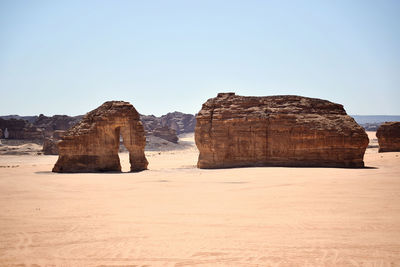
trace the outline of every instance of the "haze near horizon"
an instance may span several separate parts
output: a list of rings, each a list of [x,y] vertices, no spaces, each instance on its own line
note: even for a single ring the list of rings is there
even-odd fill
[[[324,99],[343,104],[348,114],[369,115],[400,115],[400,81],[400,2],[396,1],[305,1],[301,3],[293,1],[202,1],[197,3],[185,1],[64,1],[0,1],[0,85],[1,95],[0,115],[16,114],[25,115],[84,114],[108,100],[122,100],[131,102],[141,114],[161,115],[174,110],[193,114],[199,111],[203,102],[220,92],[233,91],[241,95],[262,95],[293,94]]]

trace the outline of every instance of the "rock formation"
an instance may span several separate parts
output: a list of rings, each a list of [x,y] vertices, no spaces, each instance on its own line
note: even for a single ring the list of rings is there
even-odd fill
[[[50,138],[45,138],[43,145],[43,154],[48,155],[59,155],[58,144],[63,136],[65,135],[66,131],[60,130],[56,130],[55,132],[54,130],[52,137]]]
[[[43,148],[42,150],[44,155],[57,155],[59,154],[58,147],[57,145],[59,141],[57,141],[51,138],[45,138],[44,142],[43,143]]]
[[[6,130],[7,128],[8,135],[7,139],[14,139],[37,140],[43,140],[44,136],[43,131],[34,126],[30,123],[27,121],[19,119],[4,119],[0,118],[0,129],[2,129],[3,133],[3,137],[5,137],[6,133],[5,129]]]
[[[170,128],[166,126],[158,128],[157,128],[153,130],[152,135],[161,138],[170,142],[176,143],[178,142],[178,138],[175,130]]]
[[[53,169],[54,172],[92,172],[115,171],[121,171],[121,167],[118,152],[120,136],[122,136],[125,147],[129,150],[129,154],[131,166],[131,171],[141,171],[147,168],[148,163],[145,157],[144,150],[146,141],[143,126],[139,118],[139,114],[133,106],[127,102],[119,101],[110,101],[105,103],[96,109],[86,114],[80,122],[67,131],[58,145],[59,151],[59,158]]]
[[[195,116],[191,114],[187,114],[180,112],[174,111],[176,112],[168,113],[165,115],[161,116],[161,123],[163,127],[167,126],[168,127],[175,130],[178,134],[193,132],[194,132],[195,127],[196,123]]]
[[[284,96],[250,97],[238,96],[233,93],[221,93],[215,98],[210,99],[204,103],[201,110],[196,117],[195,140],[200,153],[197,166],[201,168],[217,168],[255,166],[308,166],[339,167],[364,167],[363,156],[369,140],[367,134],[351,117],[347,115],[342,105],[323,100],[298,96]]]
[[[45,137],[50,137],[52,136],[54,131],[59,130],[67,130],[77,123],[81,120],[83,116],[77,116],[73,117],[65,115],[55,115],[51,117],[46,116],[42,114],[41,113],[33,123],[34,126],[43,130],[45,135]]]
[[[187,114],[179,112],[172,112],[165,115],[160,116],[162,117],[157,117],[153,115],[142,115],[140,116],[146,132],[151,135],[155,128],[167,127],[176,131],[177,135],[178,134],[193,132],[195,127],[196,122],[195,120],[195,116],[191,114]]]
[[[393,152],[400,151],[400,122],[385,122],[385,123],[381,125],[378,129],[376,133],[377,139],[378,137],[379,148],[379,152]]]

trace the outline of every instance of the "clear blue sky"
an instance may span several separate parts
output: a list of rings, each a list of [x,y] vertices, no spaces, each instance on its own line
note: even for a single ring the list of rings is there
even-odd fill
[[[0,115],[13,114],[27,115],[84,114],[108,100],[123,100],[131,102],[140,113],[160,115],[175,110],[190,113],[198,112],[203,102],[220,92],[231,91],[244,95],[263,95],[294,94],[325,99],[343,104],[349,114],[377,114],[400,115],[400,1],[337,0],[293,1],[212,0],[126,1],[117,0],[101,1],[70,0],[60,1],[39,1],[0,0]]]

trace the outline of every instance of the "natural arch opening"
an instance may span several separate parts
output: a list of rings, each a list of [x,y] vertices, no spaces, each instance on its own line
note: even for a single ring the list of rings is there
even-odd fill
[[[59,149],[59,158],[53,169],[54,172],[94,172],[117,171],[139,171],[146,170],[148,163],[144,153],[145,141],[144,129],[138,113],[133,106],[126,102],[120,101],[108,101],[98,108],[86,114],[82,120],[68,131],[66,135],[58,145]],[[121,143],[130,153],[121,153],[122,159],[122,165],[119,153],[120,148],[122,148]]]

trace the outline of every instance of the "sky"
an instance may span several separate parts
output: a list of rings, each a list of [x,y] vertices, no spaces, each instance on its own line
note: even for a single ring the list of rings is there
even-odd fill
[[[163,1],[84,0],[46,1],[0,0],[0,115],[16,114],[25,115],[84,114],[109,100],[123,100],[132,103],[141,114],[160,115],[175,111],[196,114],[206,100],[216,96],[218,92],[235,92],[240,95],[262,96],[291,94],[325,99],[344,105],[348,114],[371,115],[400,115],[400,1],[339,0],[291,1],[248,0],[236,1],[201,0]]]

